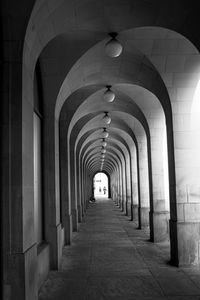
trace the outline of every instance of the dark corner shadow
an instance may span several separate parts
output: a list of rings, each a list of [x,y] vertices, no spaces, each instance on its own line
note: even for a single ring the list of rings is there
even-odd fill
[[[179,267],[177,262],[176,262],[172,260],[167,260],[165,261],[166,265],[177,268]]]

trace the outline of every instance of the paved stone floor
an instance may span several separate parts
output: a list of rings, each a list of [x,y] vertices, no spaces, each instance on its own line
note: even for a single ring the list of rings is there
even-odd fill
[[[58,272],[54,271],[50,272],[49,276],[39,293],[39,300],[162,300],[166,299],[175,300],[200,300],[200,273],[199,268],[178,268],[168,265],[169,255],[169,247],[168,243],[154,244],[148,241],[148,232],[137,229],[135,224],[129,220],[111,200],[98,199],[95,203],[91,203],[88,209],[84,222],[80,224],[79,232],[74,234],[72,245],[64,248],[63,252],[62,269]]]

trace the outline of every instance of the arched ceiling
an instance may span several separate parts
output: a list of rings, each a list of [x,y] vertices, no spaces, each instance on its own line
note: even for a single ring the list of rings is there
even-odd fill
[[[88,159],[89,169],[94,173],[98,171],[102,128],[107,127],[110,134],[107,148],[112,147],[105,160],[105,167],[109,173],[113,168],[109,162],[115,156],[116,161],[120,160],[117,152],[120,148],[126,159],[140,140],[145,137],[149,140],[157,129],[165,129],[165,124],[172,127],[171,116],[171,105],[170,96],[178,81],[175,73],[180,72],[184,74],[188,72],[187,65],[188,54],[199,62],[198,51],[186,37],[194,37],[193,33],[187,30],[188,16],[192,13],[187,10],[187,1],[149,1],[115,0],[102,1],[90,0],[74,1],[70,0],[64,1],[37,0],[35,5],[27,31],[25,40],[24,57],[26,69],[33,70],[37,59],[41,70],[44,96],[44,110],[47,115],[54,115],[56,120],[60,120],[61,134],[65,136],[68,149],[72,159]],[[111,58],[106,55],[104,47],[109,38],[108,32],[118,32],[118,38],[123,46],[123,53],[117,58]],[[116,95],[115,101],[107,104],[102,98],[106,85],[112,85],[112,89]],[[102,119],[105,112],[109,112],[112,119],[110,126],[104,126]],[[178,69],[179,64],[184,66],[183,70]],[[162,130],[157,136],[162,139]],[[195,74],[195,62],[194,67],[191,71]],[[177,68],[172,65],[176,61]]]
[[[62,0],[53,1],[49,0],[37,0],[33,9],[26,33],[26,44],[25,46],[27,51],[24,55],[30,55],[35,62],[42,50],[47,44],[51,40],[64,33],[73,36],[79,36],[83,39],[83,32],[92,39],[98,40],[102,40],[104,35],[109,32],[119,32],[133,28],[145,26],[152,26],[165,27],[178,32],[186,36],[191,39],[199,41],[199,39],[195,33],[195,18],[193,17],[196,13],[197,4],[193,3],[192,9],[189,1],[179,0],[175,1],[171,0],[161,1],[148,1],[142,0],[138,1],[126,0],[109,0],[105,1],[87,0],[78,1],[70,0],[66,1]]]

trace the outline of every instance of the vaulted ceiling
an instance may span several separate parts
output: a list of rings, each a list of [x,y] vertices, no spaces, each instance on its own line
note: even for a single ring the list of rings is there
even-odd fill
[[[165,121],[170,130],[171,124],[171,108],[170,98],[173,88],[182,84],[188,72],[194,73],[193,81],[197,80],[195,76],[199,60],[199,56],[196,49],[186,37],[192,38],[194,43],[199,43],[191,27],[187,27],[193,12],[189,10],[186,1],[142,1],[120,0],[98,1],[94,0],[70,1],[57,0],[59,1],[42,0],[37,2],[31,17],[26,36],[24,54],[26,68],[34,72],[34,67],[37,62],[41,70],[43,87],[44,110],[46,115],[54,114],[56,119],[65,124],[65,131],[66,141],[72,151],[87,163],[89,170],[93,174],[100,169],[100,158],[103,127],[107,127],[109,134],[104,166],[105,170],[110,173],[113,168],[113,163],[119,161],[119,157],[135,147],[141,138],[148,139],[155,127],[161,128],[160,135],[161,141],[165,127]],[[105,45],[110,39],[109,32],[118,32],[117,38],[123,47],[122,54],[116,58],[108,57],[105,52]],[[102,98],[108,84],[116,95],[114,102],[108,103]],[[108,112],[112,120],[110,125],[105,126],[103,119],[104,113]]]

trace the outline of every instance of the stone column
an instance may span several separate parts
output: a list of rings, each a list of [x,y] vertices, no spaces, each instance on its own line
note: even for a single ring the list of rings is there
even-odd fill
[[[146,136],[143,135],[138,138],[138,142],[139,162],[139,167],[140,187],[140,194],[139,213],[140,218],[139,219],[139,228],[143,228],[144,227],[149,226],[149,185],[148,170],[147,149],[147,145]]]
[[[44,157],[44,183],[45,217],[45,237],[46,241],[50,244],[50,265],[52,269],[57,269],[60,265],[62,253],[61,233],[60,206],[60,180],[59,157],[59,134],[58,121],[54,119],[54,112],[48,114],[46,110],[45,117],[43,123],[44,134],[43,135],[44,139],[43,143]]]
[[[113,199],[116,204],[117,204],[117,172],[115,171],[113,175],[113,191],[114,199]]]
[[[200,263],[200,253],[199,249],[200,241],[200,151],[200,107],[199,103],[200,87],[200,57],[199,52],[189,40],[184,38],[179,41],[179,51],[181,51],[181,57],[182,63],[177,64],[177,55],[171,57],[166,55],[166,61],[167,71],[170,76],[170,80],[165,81],[170,98],[172,113],[167,111],[166,117],[169,161],[170,207],[170,229],[171,251],[171,261],[177,265],[194,265]]]
[[[23,41],[8,39],[4,45],[6,54],[8,55],[2,65],[3,71],[3,83],[1,93],[1,119],[2,145],[1,168],[3,184],[1,188],[3,216],[3,243],[2,247],[3,255],[3,283],[4,295],[6,294],[8,299],[37,300],[37,248],[34,229],[34,196],[33,189],[34,185],[33,174],[33,81],[29,87],[30,96],[23,99],[22,80],[23,76],[22,69],[22,57]]]
[[[71,244],[72,234],[72,220],[71,207],[71,203],[70,199],[68,195],[69,186],[68,175],[68,153],[67,149],[66,132],[66,126],[65,117],[64,120],[60,120],[60,179],[61,185],[60,183],[61,193],[62,213],[62,223],[64,227],[65,233],[64,231],[65,237],[65,244],[67,245]]]
[[[81,222],[82,221],[83,213],[83,209],[82,205],[81,196],[79,191],[80,183],[80,174],[81,172],[79,164],[80,156],[76,155],[75,162],[76,175],[75,182],[75,198],[77,199],[78,215],[78,222]]]
[[[182,95],[181,100],[182,98],[181,109],[179,105],[174,103],[173,115],[174,129],[175,175],[176,173],[176,210],[171,211],[170,226],[170,237],[173,242],[172,245],[172,261],[179,266],[186,265],[194,265],[200,263],[200,254],[199,250],[200,242],[200,154],[200,123],[198,108],[195,113],[192,109],[192,102],[189,103],[190,98],[186,97],[186,95]],[[188,112],[193,112],[189,116]],[[196,119],[195,125],[192,123]],[[175,214],[177,210],[177,220]]]
[[[77,200],[75,196],[75,183],[76,185],[75,178],[76,177],[75,170],[75,154],[74,143],[70,142],[68,146],[69,151],[68,152],[68,182],[69,182],[68,186],[69,200],[71,200],[72,221],[72,228],[75,233],[78,229],[78,215],[77,204]]]
[[[82,161],[80,161],[79,164],[80,171],[79,178],[79,193],[81,196],[82,213],[82,216],[83,218],[86,212],[86,204],[84,200],[83,189],[82,190],[83,178],[83,170]]]
[[[153,201],[150,212],[150,216],[151,230],[154,230],[151,233],[151,241],[158,242],[166,240],[169,238],[169,195],[168,191],[169,189],[169,185],[165,186],[165,175],[168,182],[168,161],[167,154],[165,155],[167,152],[166,145],[162,144],[166,136],[166,130],[162,120],[157,120],[157,122],[154,122],[154,129],[151,125],[151,151],[152,173]],[[164,169],[164,162],[166,165],[166,169]]]
[[[138,182],[137,165],[137,158],[136,147],[134,146],[132,150],[131,148],[131,162],[132,180],[132,184],[133,202],[133,220],[137,222],[138,222],[138,188]]]
[[[122,199],[122,212],[126,211],[125,210],[126,200],[126,165],[125,163],[125,168],[123,168],[123,173],[122,180],[123,184]]]

